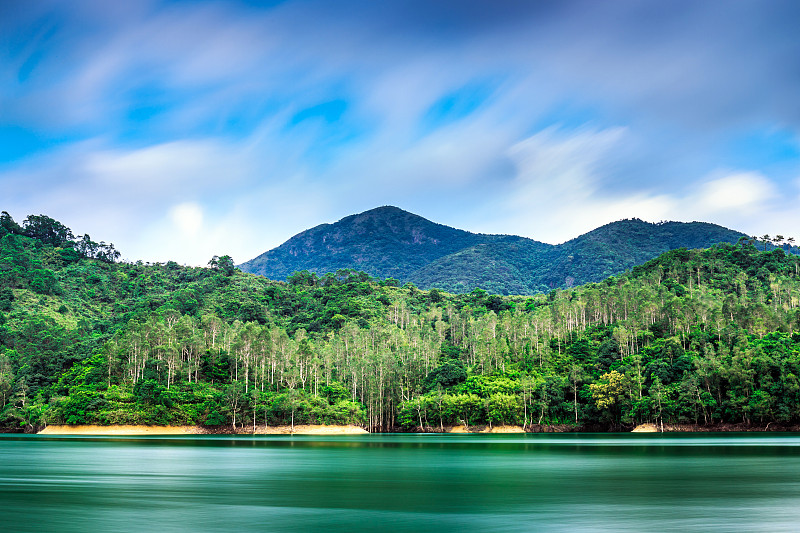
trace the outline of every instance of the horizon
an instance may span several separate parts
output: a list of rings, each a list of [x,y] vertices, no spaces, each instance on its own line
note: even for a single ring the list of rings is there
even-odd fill
[[[401,207],[393,205],[382,205],[357,213],[352,213],[332,222],[321,222],[303,230],[291,236],[285,241],[248,259],[240,260],[233,258],[237,267],[261,256],[270,251],[275,249],[308,231],[321,226],[334,225],[341,222],[345,219],[385,208],[392,208],[424,219],[429,222],[474,234],[510,236],[527,238],[536,241],[538,239],[510,233],[483,233],[472,231],[466,228],[457,228],[428,219]],[[696,223],[709,224],[741,233],[749,238],[761,242],[761,237],[747,234],[734,228],[729,228],[710,222],[696,220],[688,221],[669,220],[649,221],[636,217],[629,217],[607,222],[579,235],[557,243],[549,243],[542,241],[537,241],[553,246],[559,246],[606,226],[621,222],[636,221],[658,226],[668,224],[692,224]],[[139,258],[127,257],[123,253],[121,261],[132,263],[141,262],[145,264],[164,264],[171,261],[185,266],[206,267],[208,264],[194,264],[180,263],[171,259],[159,261],[150,261]],[[74,228],[70,228],[78,237],[82,233]],[[212,257],[219,257],[228,254],[213,254]],[[18,220],[14,217],[16,222],[21,224],[24,218]],[[97,236],[98,240],[103,241],[102,236]],[[45,212],[38,215],[49,216]]]
[[[382,205],[393,205],[438,223],[476,233],[517,235],[552,244],[563,243],[605,224],[625,219],[709,222],[750,235],[800,235],[800,73],[788,68],[800,55],[800,41],[794,37],[800,6],[790,1],[683,2],[646,5],[630,0],[602,5],[583,0],[544,5],[510,1],[497,3],[395,1],[381,4],[352,0],[333,5],[317,0],[276,2],[133,0],[122,5],[82,0],[65,5],[54,0],[0,4],[0,207],[21,222],[27,215],[44,214],[98,240],[113,242],[127,260],[204,265],[214,255],[230,255],[238,263],[252,259],[307,229]]]
[[[386,208],[396,209],[412,215],[420,217],[432,223],[475,234],[492,235],[513,236],[527,238],[537,241],[538,240],[534,238],[504,232],[494,233],[483,233],[472,231],[466,228],[460,228],[446,225],[419,215],[401,207],[393,205],[382,205],[357,213],[352,213],[332,222],[323,222],[314,225],[290,237],[285,241],[275,247],[265,250],[252,258],[237,262],[237,265],[241,265],[259,257],[267,252],[272,250],[308,231],[321,226],[332,225],[342,222],[345,219]],[[539,241],[554,246],[559,246],[606,226],[620,222],[633,221],[637,221],[658,226],[672,223],[685,224],[690,224],[697,223],[713,225],[741,233],[749,238],[760,240],[761,237],[748,235],[734,228],[730,228],[709,222],[696,220],[688,221],[669,220],[649,221],[636,217],[631,217],[607,222],[579,235],[557,243],[547,243],[543,241]]]

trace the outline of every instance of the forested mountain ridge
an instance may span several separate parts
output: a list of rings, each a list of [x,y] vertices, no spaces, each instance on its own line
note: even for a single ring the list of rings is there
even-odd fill
[[[781,249],[763,252],[750,243],[722,244],[703,250],[676,249],[603,282],[526,297],[504,297],[481,290],[458,294],[422,290],[348,270],[322,276],[302,271],[283,283],[238,271],[217,257],[212,268],[182,267],[176,264],[116,263],[113,255],[100,258],[79,252],[74,238],[52,238],[53,219],[29,217],[21,227],[7,217],[0,219],[0,425],[31,430],[46,424],[195,424],[241,428],[286,423],[359,423],[373,430],[436,428],[452,424],[568,424],[576,428],[620,428],[643,422],[738,423],[791,427],[800,423],[800,258]]]
[[[239,266],[243,271],[262,275],[277,280],[284,280],[293,273],[304,270],[322,274],[348,268],[359,270],[382,279],[393,277],[405,282],[413,272],[437,259],[472,246],[494,242],[517,241],[529,241],[533,247],[548,248],[546,244],[515,236],[477,234],[432,222],[422,217],[392,206],[384,206],[358,214],[348,216],[333,224],[323,224],[302,232],[279,246]]]
[[[682,247],[704,248],[720,242],[736,242],[743,234],[714,224],[698,222],[669,222],[654,224],[635,219],[613,222],[559,245],[550,245],[519,236],[476,234],[435,223],[395,207],[386,206],[347,217],[333,224],[323,224],[299,234],[280,246],[240,265],[242,270],[280,280],[297,271],[306,270],[320,274],[346,268],[361,270],[381,279],[391,277],[425,288],[435,287],[453,293],[468,292],[477,287],[499,294],[531,294],[598,281],[642,263],[666,251]]]

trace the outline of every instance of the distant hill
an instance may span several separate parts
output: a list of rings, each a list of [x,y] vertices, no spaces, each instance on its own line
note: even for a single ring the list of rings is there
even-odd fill
[[[239,266],[243,271],[262,275],[280,281],[297,271],[306,270],[320,274],[348,268],[363,271],[377,278],[392,277],[425,288],[436,287],[451,292],[468,292],[478,287],[495,294],[530,294],[592,282],[597,282],[643,263],[669,250],[680,248],[705,248],[720,242],[735,242],[745,234],[713,224],[700,222],[668,222],[655,224],[635,219],[613,222],[559,245],[552,245],[519,236],[477,234],[436,223],[396,207],[386,206],[346,217],[334,224],[323,224],[300,233],[279,246]]]

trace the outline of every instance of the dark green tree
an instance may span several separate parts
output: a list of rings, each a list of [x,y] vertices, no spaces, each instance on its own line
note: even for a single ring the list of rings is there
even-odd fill
[[[46,244],[56,247],[62,247],[71,241],[74,237],[71,229],[65,226],[61,223],[45,215],[30,215],[23,222],[23,234],[30,237],[37,239]]]
[[[236,269],[233,259],[228,255],[218,256],[214,255],[208,263],[209,267],[222,273],[228,276],[232,276]]]

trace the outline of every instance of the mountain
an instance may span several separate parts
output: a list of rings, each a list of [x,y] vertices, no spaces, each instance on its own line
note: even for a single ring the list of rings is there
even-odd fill
[[[348,216],[333,224],[322,224],[300,233],[279,246],[239,266],[242,271],[263,275],[272,279],[281,280],[297,271],[306,270],[320,274],[343,269],[360,270],[379,278],[393,277],[406,281],[414,272],[438,259],[476,245],[491,243],[525,241],[546,249],[550,245],[515,236],[477,234],[432,222],[422,217],[392,206],[383,206],[358,214]]]
[[[495,294],[530,294],[592,282],[597,282],[643,263],[669,250],[680,248],[705,248],[720,242],[735,242],[745,234],[713,224],[701,222],[673,222],[651,223],[636,219],[613,222],[559,245],[551,245],[520,236],[478,234],[435,223],[396,207],[384,206],[344,218],[336,223],[320,225],[296,235],[281,245],[239,266],[243,271],[281,280],[297,271],[306,270],[320,274],[348,268],[363,271],[377,278],[393,277],[423,288],[436,287],[451,292],[468,292],[478,287]]]

